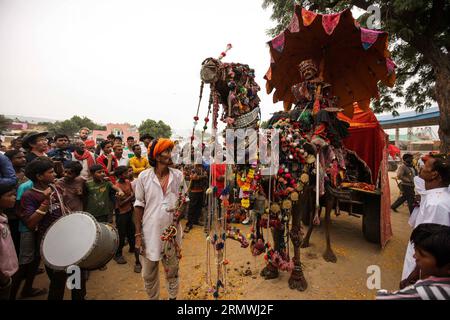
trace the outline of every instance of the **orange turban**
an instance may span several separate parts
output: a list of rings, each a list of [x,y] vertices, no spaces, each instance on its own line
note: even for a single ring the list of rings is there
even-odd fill
[[[155,146],[154,146],[152,155],[153,159],[156,159],[156,156],[160,154],[166,150],[174,147],[174,142],[169,139],[161,138],[162,139],[158,139]]]

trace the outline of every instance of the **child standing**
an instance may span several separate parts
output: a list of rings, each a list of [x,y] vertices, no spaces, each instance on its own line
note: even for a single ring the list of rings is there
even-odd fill
[[[15,185],[13,184],[7,185],[1,184],[0,187],[0,300],[8,300],[10,296],[10,292],[12,281],[12,277],[18,269],[18,260],[8,225],[8,220],[6,215],[1,212],[5,209],[9,209],[14,207],[16,198]]]
[[[450,227],[443,225],[428,223],[424,223],[416,227],[413,231],[410,240],[414,246],[416,263],[420,276],[418,281],[413,284],[395,292],[389,292],[385,290],[378,291],[376,299],[379,300],[450,300]]]
[[[141,270],[141,265],[139,261],[139,255],[135,247],[135,228],[133,220],[133,204],[135,199],[134,194],[130,180],[128,179],[129,171],[127,166],[120,166],[114,171],[117,179],[116,187],[123,191],[124,195],[117,198],[117,207],[116,224],[119,234],[119,246],[114,259],[119,264],[124,264],[127,262],[123,256],[122,251],[125,244],[125,238],[128,238],[129,248],[129,252],[135,254],[135,264],[134,271],[139,274]]]
[[[26,176],[33,182],[33,187],[24,193],[21,199],[20,217],[29,230],[37,230],[37,245],[34,254],[39,254],[39,247],[44,235],[50,226],[56,221],[62,217],[64,205],[61,195],[61,190],[54,185],[55,177],[54,164],[49,158],[43,157],[39,157],[28,164],[25,171]],[[63,270],[59,270],[53,269],[49,266],[45,266],[46,271],[50,281],[48,297],[49,300],[63,300],[67,277],[67,273]],[[85,292],[83,289],[83,284],[81,284],[81,289],[72,289],[72,299],[84,299]],[[21,252],[22,250],[22,242],[23,238],[21,238]]]
[[[63,201],[65,205],[70,212],[83,211],[83,198],[86,192],[85,189],[85,185],[86,181],[80,176],[80,174],[83,168],[79,162],[75,161],[70,161],[64,165],[64,177],[58,180],[56,184],[63,192]]]
[[[105,180],[106,176],[105,171],[101,165],[96,164],[90,167],[90,172],[92,177],[92,181],[87,181],[86,186],[87,195],[85,198],[85,203],[84,207],[86,211],[95,217],[98,222],[112,222],[113,204],[112,193],[113,195],[114,190],[119,197],[124,195],[123,192],[109,181]]]
[[[101,149],[103,153],[97,158],[97,164],[101,165],[104,170],[106,176],[111,180],[113,184],[117,181],[115,181],[114,171],[117,167],[118,165],[118,161],[117,159],[112,152],[112,143],[107,140],[106,141],[102,141],[100,144]]]

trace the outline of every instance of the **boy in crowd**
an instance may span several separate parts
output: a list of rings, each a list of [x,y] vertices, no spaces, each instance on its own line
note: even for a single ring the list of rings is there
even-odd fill
[[[113,145],[119,144],[117,145],[123,145],[123,141],[121,137],[120,136],[116,136],[113,140]]]
[[[85,185],[86,181],[80,176],[82,170],[82,166],[79,162],[71,161],[66,163],[64,167],[64,177],[60,179],[56,182],[56,186],[62,190],[63,201],[67,209],[71,212],[79,211],[83,211],[83,199],[86,192],[85,189]]]
[[[91,151],[87,150],[85,144],[80,140],[79,140],[74,143],[74,151],[72,154],[72,159],[80,163],[82,167],[81,171],[80,176],[86,180],[90,179],[90,174],[89,169],[91,166],[95,164],[95,156]]]
[[[420,271],[420,280],[409,286],[401,290],[391,293],[385,290],[380,290],[377,294],[377,300],[450,300],[450,227],[442,225],[429,223],[419,225],[413,232],[410,239],[414,246],[416,263]]]
[[[101,165],[104,170],[104,172],[109,179],[110,179],[113,184],[115,184],[116,180],[115,181],[114,171],[117,167],[118,165],[118,161],[117,159],[112,152],[112,144],[110,141],[106,140],[106,141],[101,141],[100,146],[102,150],[102,154],[97,158],[97,164]]]
[[[26,161],[25,154],[19,150],[14,149],[6,151],[5,156],[10,160],[15,172],[17,180],[17,187],[28,180],[25,175],[24,170],[26,165]],[[17,254],[19,254],[20,243],[19,220],[16,214],[16,207],[8,209],[4,211],[7,215],[11,234],[13,239]]]
[[[24,152],[25,152],[25,149],[22,147],[23,137],[21,136],[11,141],[11,150],[18,150]]]
[[[119,197],[125,196],[121,189],[112,184],[111,181],[105,180],[106,176],[104,168],[101,165],[97,164],[90,167],[91,177],[92,175],[92,181],[88,181],[86,184],[87,197],[84,197],[85,201],[84,207],[86,211],[95,217],[97,221],[106,223],[108,222],[112,222],[113,205],[114,203],[112,195],[113,191],[115,191]]]
[[[133,147],[135,143],[134,137],[133,136],[129,136],[127,139],[125,148],[124,149],[124,155],[129,159],[131,159],[133,157],[134,157]]]
[[[20,215],[22,220],[30,230],[37,230],[38,248],[40,248],[40,244],[46,231],[57,220],[62,217],[64,204],[61,200],[61,190],[54,185],[55,177],[54,164],[49,158],[38,158],[28,164],[25,171],[26,175],[33,183],[33,188],[25,192],[22,197]],[[55,270],[50,267],[46,266],[46,271],[50,281],[48,300],[63,300],[67,276],[66,271]],[[82,283],[82,289],[72,289],[72,299],[84,299],[85,291]],[[36,254],[39,254],[39,250],[37,250]]]
[[[25,176],[24,170],[26,165],[26,159],[25,155],[22,151],[14,149],[5,152],[5,156],[10,160],[16,174],[17,182],[19,185],[28,179]]]
[[[202,211],[204,195],[206,188],[207,188],[208,178],[207,174],[203,168],[202,164],[195,164],[186,166],[186,170],[184,174],[186,181],[190,181],[189,200],[188,217],[188,221],[184,230],[185,233],[187,233],[192,229],[194,225],[200,225],[199,219],[200,219]]]
[[[63,166],[72,160],[72,155],[70,151],[69,150],[69,139],[67,135],[63,134],[59,134],[54,137],[55,145],[56,145],[54,149],[50,150],[47,154],[47,156],[53,160],[55,162],[61,162]]]
[[[8,300],[10,296],[10,291],[12,283],[12,277],[18,269],[18,260],[14,245],[8,225],[8,220],[6,216],[3,212],[4,209],[10,209],[14,207],[16,197],[14,184],[6,185],[1,184],[0,187],[0,257],[0,300]]]
[[[134,270],[137,274],[141,272],[141,265],[139,261],[139,254],[137,250],[135,250],[135,228],[133,220],[133,205],[135,198],[131,183],[128,179],[129,171],[126,166],[120,166],[114,171],[117,179],[116,187],[123,191],[124,195],[117,198],[117,207],[116,224],[119,234],[119,245],[114,260],[119,264],[124,264],[127,262],[123,256],[122,251],[125,244],[125,238],[128,238],[129,248],[129,252],[135,254],[135,265]]]
[[[29,298],[47,294],[47,288],[33,288],[34,280],[37,274],[43,273],[44,269],[39,268],[41,260],[39,253],[37,234],[36,230],[30,230],[23,221],[19,218],[18,229],[20,239],[19,241],[19,245],[16,249],[18,252],[19,270],[14,274],[11,289],[10,300],[16,300],[17,294],[23,280],[25,280],[21,293],[21,298]],[[16,217],[21,218],[21,200],[24,193],[28,190],[32,189],[33,185],[32,181],[25,177],[28,180],[18,185],[17,189],[15,215]],[[47,157],[37,158],[40,159],[48,159]]]
[[[129,163],[131,168],[133,169],[134,177],[137,178],[140,173],[146,169],[150,168],[149,162],[147,158],[142,156],[142,150],[140,145],[136,143],[133,147],[133,151],[135,156],[131,158]]]
[[[111,142],[111,144],[115,144],[114,143],[115,138],[116,138],[114,134],[109,134],[107,137],[107,141]]]
[[[101,141],[99,144],[98,142],[96,149],[95,148],[95,153],[98,157],[99,156],[104,153],[103,152],[101,145]],[[107,141],[111,143],[111,146],[113,146],[115,137],[114,134],[110,134],[106,137],[108,138],[104,141]]]

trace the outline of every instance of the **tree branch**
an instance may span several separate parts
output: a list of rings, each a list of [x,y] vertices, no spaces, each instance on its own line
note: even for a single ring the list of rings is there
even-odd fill
[[[437,30],[442,21],[442,19],[444,12],[444,4],[445,6],[444,0],[434,0],[433,3],[431,11],[430,22],[425,32],[428,36],[433,36],[434,34]]]
[[[419,62],[412,71],[408,72],[399,72],[397,73],[397,77],[406,76],[411,76],[416,74],[423,65],[423,63],[424,62],[420,61]]]

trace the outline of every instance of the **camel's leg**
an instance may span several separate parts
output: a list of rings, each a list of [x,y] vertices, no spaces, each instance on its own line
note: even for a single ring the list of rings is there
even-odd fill
[[[329,194],[325,196],[326,198],[325,224],[326,244],[326,249],[324,255],[323,253],[323,258],[326,260],[324,261],[336,263],[337,262],[337,258],[331,248],[330,230],[331,218],[331,212],[334,207],[335,199],[332,195]]]
[[[291,289],[296,289],[300,291],[305,291],[308,285],[306,280],[304,276],[301,264],[300,251],[300,246],[302,242],[301,231],[301,216],[300,211],[296,210],[292,210],[292,225],[290,235],[294,248],[294,268],[292,272],[288,282]]]
[[[313,220],[315,212],[314,211],[314,207],[312,204],[313,193],[311,192],[305,194],[304,201],[302,201],[300,206],[299,204],[298,208],[301,215],[309,215],[309,224],[307,233],[305,237],[302,242],[301,248],[306,248],[310,246],[310,238],[312,234],[314,227]],[[320,216],[320,211],[319,213],[319,218]]]
[[[265,280],[274,279],[278,277],[279,273],[278,269],[269,262],[262,270],[260,274],[261,276],[265,278]],[[278,229],[272,228],[273,242],[274,240],[273,246],[274,250],[279,252],[282,239],[283,239],[283,231]]]

